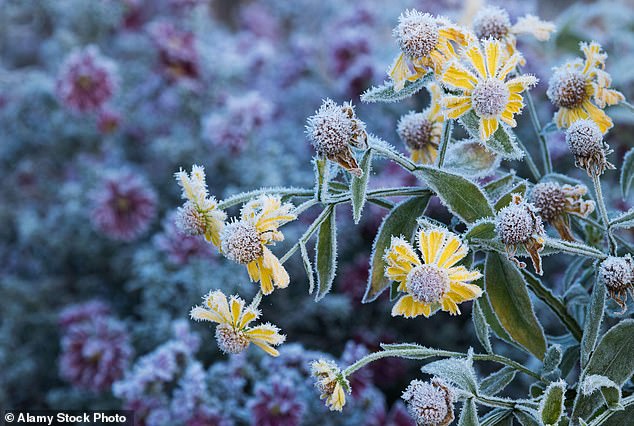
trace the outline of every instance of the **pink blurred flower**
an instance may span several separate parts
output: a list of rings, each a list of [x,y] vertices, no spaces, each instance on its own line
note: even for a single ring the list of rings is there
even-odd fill
[[[255,426],[297,426],[300,424],[304,410],[304,406],[297,398],[295,389],[291,383],[281,378],[275,378],[269,383],[263,383],[258,385],[255,392],[255,397],[249,404],[252,417],[251,424]]]
[[[118,112],[108,109],[104,109],[99,111],[97,119],[97,126],[99,130],[102,134],[108,134],[113,132],[119,127],[121,116]]]
[[[175,25],[170,22],[155,22],[150,25],[149,31],[150,35],[158,50],[160,62],[167,77],[173,80],[177,80],[183,78],[196,79],[199,74],[199,59],[195,44],[195,37],[192,32],[180,30]]]
[[[102,316],[107,316],[111,314],[111,309],[105,302],[95,299],[82,303],[69,306],[60,312],[58,322],[60,326],[66,329],[71,326],[88,320],[95,317]]]

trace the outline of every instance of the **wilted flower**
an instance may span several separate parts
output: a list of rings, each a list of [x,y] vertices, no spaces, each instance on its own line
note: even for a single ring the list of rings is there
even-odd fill
[[[142,176],[129,171],[122,171],[109,174],[103,181],[98,189],[91,193],[92,206],[91,221],[98,231],[115,240],[130,241],[138,237],[148,229],[156,214],[158,200],[155,191]]]
[[[168,77],[176,80],[183,77],[194,79],[198,77],[199,71],[199,64],[198,55],[195,44],[194,34],[190,32],[180,30],[174,26],[171,22],[158,22],[151,25],[149,31],[152,38],[158,49],[159,53],[160,61],[163,66]]]
[[[215,336],[219,347],[225,353],[237,354],[243,351],[252,343],[256,345],[272,356],[278,356],[279,352],[272,346],[277,346],[284,342],[286,336],[279,334],[280,329],[269,323],[258,325],[250,328],[250,323],[258,318],[260,314],[258,310],[250,306],[245,307],[245,302],[237,296],[231,296],[229,300],[221,291],[217,290],[211,292],[203,298],[204,306],[193,307],[190,313],[191,318],[198,321],[206,320],[217,323]]]
[[[340,106],[330,99],[325,99],[316,114],[307,119],[306,132],[315,149],[317,154],[341,165],[344,169],[360,177],[362,173],[351,151],[351,147],[362,149],[367,149],[367,135],[364,123],[356,118],[354,107],[347,102]]]
[[[114,62],[102,56],[97,47],[92,45],[75,50],[67,57],[61,67],[56,88],[59,99],[66,107],[76,112],[94,112],[100,110],[113,95],[117,85],[116,67]]]
[[[501,41],[509,56],[516,53],[516,35],[526,33],[530,34],[540,41],[546,41],[555,30],[555,25],[550,22],[546,22],[533,15],[528,14],[519,18],[515,24],[511,25],[510,17],[507,11],[495,6],[488,6],[480,10],[474,17],[472,26],[476,36],[480,40],[485,40],[490,38]]]
[[[428,230],[422,229],[418,231],[418,246],[423,261],[407,241],[400,237],[392,237],[391,245],[386,251],[384,257],[387,265],[385,274],[388,279],[399,283],[398,291],[406,293],[393,307],[392,316],[400,315],[411,318],[421,315],[428,317],[440,309],[454,315],[461,314],[457,304],[481,297],[482,292],[481,287],[467,283],[478,279],[482,276],[478,270],[470,271],[463,266],[454,266],[468,254],[468,246],[454,234],[444,229],[436,228]]]
[[[619,305],[625,312],[628,293],[634,298],[634,261],[629,253],[623,257],[616,257],[610,256],[600,264],[599,273],[599,279],[607,288],[610,295]]]
[[[399,23],[393,32],[401,51],[388,73],[394,82],[394,89],[399,92],[404,86],[406,81],[415,81],[432,71],[439,75],[447,62],[456,56],[454,46],[465,46],[473,41],[473,37],[469,32],[445,19],[415,10],[408,10],[399,17]]]
[[[332,361],[320,359],[311,363],[311,374],[316,380],[315,385],[321,394],[320,398],[326,400],[327,407],[332,411],[342,411],[345,401],[345,393],[351,394],[351,388],[348,380],[336,364]]]
[[[452,423],[454,419],[453,404],[453,391],[440,379],[435,377],[429,382],[425,382],[418,380],[413,380],[403,393],[402,398],[406,401],[408,411],[415,421],[418,426],[446,426]]]
[[[604,70],[607,54],[601,50],[601,46],[596,41],[589,44],[580,42],[580,48],[585,56],[585,61],[578,59],[568,62],[554,70],[554,74],[550,80],[547,94],[552,103],[559,108],[554,117],[556,123],[559,128],[568,128],[576,121],[580,119],[591,119],[597,124],[601,132],[604,133],[613,126],[613,122],[603,110],[607,105],[614,105],[624,100],[623,94],[610,88],[612,81],[611,76]]]
[[[597,176],[602,174],[607,169],[615,169],[614,165],[607,161],[606,156],[612,152],[608,144],[604,142],[602,133],[597,123],[591,119],[580,119],[571,124],[566,131],[566,141],[570,150],[575,158],[575,165],[580,168],[585,169],[589,176]]]
[[[260,384],[256,387],[254,399],[249,402],[249,406],[251,414],[251,424],[254,426],[297,426],[301,424],[302,416],[305,410],[304,404],[298,398],[295,386],[290,381],[280,377],[276,377],[271,379],[271,383],[264,383]]]
[[[576,185],[574,186],[566,184],[562,186],[555,182],[544,182],[535,185],[531,191],[530,200],[535,207],[539,209],[539,214],[543,221],[552,224],[563,239],[570,241],[574,241],[575,239],[571,232],[569,217],[570,214],[585,218],[595,210],[595,204],[593,200],[583,200],[582,198],[587,192],[587,187],[583,185]]]
[[[205,174],[204,167],[193,164],[191,173],[189,175],[182,169],[175,173],[175,177],[182,190],[182,198],[187,200],[183,206],[178,208],[176,219],[176,223],[180,230],[187,235],[195,236],[198,235],[204,235],[206,240],[211,242],[218,247],[220,246],[220,233],[224,225],[226,215],[223,210],[218,209],[218,204],[215,197],[209,195],[205,178]]]
[[[496,218],[496,231],[501,241],[505,244],[507,253],[509,259],[514,261],[519,267],[524,268],[526,264],[518,260],[515,256],[518,247],[522,245],[530,255],[532,262],[537,274],[541,275],[542,273],[540,252],[543,248],[545,231],[537,209],[533,204],[524,201],[520,194],[512,194],[512,200],[509,205],[500,210]]]
[[[524,105],[521,93],[537,83],[537,79],[530,75],[521,75],[507,80],[507,76],[515,69],[521,56],[517,53],[510,56],[502,48],[500,41],[489,39],[483,41],[484,55],[479,45],[475,43],[465,50],[463,55],[467,60],[469,68],[457,61],[452,62],[443,72],[441,78],[442,82],[461,91],[461,95],[447,95],[442,100],[446,118],[458,118],[468,111],[473,110],[479,118],[479,134],[482,141],[487,141],[498,128],[500,120],[513,128],[517,125],[513,115],[520,113]]]

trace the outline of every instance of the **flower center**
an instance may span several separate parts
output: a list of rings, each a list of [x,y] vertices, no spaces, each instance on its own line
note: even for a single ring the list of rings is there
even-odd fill
[[[535,185],[531,193],[531,200],[535,206],[539,209],[539,214],[545,222],[549,222],[565,211],[566,205],[566,197],[563,191],[559,185],[551,182],[546,182]]]
[[[215,336],[219,347],[225,353],[237,354],[245,350],[249,344],[248,338],[242,332],[235,330],[230,324],[219,324],[216,328]]]
[[[505,245],[514,245],[527,242],[536,233],[540,233],[541,221],[535,215],[527,204],[523,203],[519,204],[512,204],[502,209],[498,215],[497,222],[497,228],[500,238]]]
[[[509,99],[510,93],[508,88],[504,82],[495,78],[489,78],[478,84],[474,90],[472,96],[473,107],[479,117],[488,118],[498,117],[505,109]]]
[[[499,40],[505,37],[509,32],[511,25],[508,13],[502,9],[488,7],[474,17],[473,27],[475,33],[479,40],[492,38]]]
[[[241,264],[247,264],[255,260],[263,255],[263,247],[260,239],[260,235],[255,226],[247,222],[240,221],[228,224],[223,230],[222,237],[222,250],[229,259]]]
[[[414,12],[402,17],[397,27],[394,32],[400,48],[407,57],[411,59],[417,59],[428,56],[438,43],[439,35],[437,24],[430,15]]]
[[[192,236],[200,235],[204,234],[207,228],[206,218],[204,213],[198,210],[192,202],[188,201],[184,206],[178,208],[175,220],[176,225],[182,233]]]
[[[420,113],[411,113],[402,117],[398,124],[397,131],[400,137],[410,150],[422,149],[432,142],[433,124],[430,120],[425,118],[424,114]]]
[[[445,294],[449,291],[450,285],[450,280],[447,273],[443,270],[434,265],[429,265],[425,264],[411,270],[407,277],[406,287],[407,291],[413,298],[416,302],[431,303],[436,303],[440,302]]]
[[[568,73],[553,76],[550,82],[547,94],[551,100],[557,107],[572,108],[580,106],[586,98],[586,81],[584,75],[578,72],[566,72]]]

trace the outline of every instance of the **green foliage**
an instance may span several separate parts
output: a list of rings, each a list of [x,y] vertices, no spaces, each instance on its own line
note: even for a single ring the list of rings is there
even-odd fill
[[[331,207],[329,212],[319,228],[315,251],[315,262],[317,274],[317,293],[315,297],[317,301],[324,297],[330,290],[335,277],[336,269],[337,245],[337,232],[335,220],[335,209]]]
[[[367,90],[361,96],[361,100],[368,103],[381,102],[386,102],[388,103],[397,102],[408,98],[420,91],[431,79],[434,74],[430,72],[424,76],[413,82],[406,81],[404,88],[397,92],[394,89],[394,85],[393,81],[385,81],[382,85],[373,87]]]
[[[525,155],[519,147],[515,141],[515,135],[505,125],[501,124],[496,131],[484,144],[487,148],[506,159],[520,159]],[[461,116],[459,120],[471,137],[477,140],[480,140],[479,125],[479,118],[473,110],[471,110]]]
[[[565,398],[566,384],[563,380],[561,381],[551,383],[547,388],[543,396],[540,406],[539,413],[541,422],[546,426],[556,426],[558,423],[564,412],[564,404]]]
[[[360,163],[360,167],[363,173],[360,177],[353,176],[350,187],[351,201],[352,206],[354,223],[358,224],[361,218],[361,213],[366,201],[366,193],[371,169],[372,157],[372,152],[369,148],[365,152]]]
[[[621,169],[620,182],[621,191],[623,199],[627,199],[628,196],[634,182],[634,148],[631,148],[625,155],[623,160],[623,164]]]
[[[458,423],[458,426],[479,426],[480,424],[477,413],[477,408],[475,402],[473,398],[469,398],[464,402]]]

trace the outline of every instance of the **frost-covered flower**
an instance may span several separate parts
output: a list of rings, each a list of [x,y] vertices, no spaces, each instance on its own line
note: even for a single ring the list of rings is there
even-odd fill
[[[205,178],[205,174],[204,167],[193,164],[191,173],[188,176],[187,172],[181,169],[175,173],[176,182],[182,187],[182,198],[186,200],[183,206],[178,208],[176,218],[176,223],[178,227],[184,234],[192,236],[204,235],[206,240],[211,242],[218,247],[220,246],[220,233],[223,228],[226,215],[224,211],[218,209],[218,204],[215,197],[209,195]]]
[[[586,217],[594,211],[595,207],[594,201],[590,200],[583,200],[582,197],[587,194],[587,187],[583,185],[561,185],[555,182],[542,182],[533,187],[530,194],[530,200],[539,211],[539,216],[546,222],[552,224],[560,235],[564,240],[573,241],[575,240],[570,227],[569,215],[575,215],[581,217]]]
[[[278,228],[284,224],[296,219],[296,215],[293,212],[294,206],[289,203],[282,203],[279,197],[263,195],[245,204],[242,209],[240,219],[227,224],[221,233],[221,250],[226,257],[235,262],[246,265],[249,276],[252,282],[260,282],[263,294],[268,295],[274,290],[274,286],[281,288],[287,287],[290,281],[288,274],[278,259],[267,246],[283,240],[284,236]]]
[[[406,294],[397,301],[392,310],[392,316],[401,315],[409,319],[421,315],[428,317],[440,309],[454,315],[461,314],[457,304],[481,297],[482,291],[480,287],[469,282],[480,278],[481,274],[478,270],[470,271],[463,266],[454,266],[468,254],[468,246],[454,234],[442,228],[435,228],[427,230],[421,228],[418,233],[418,248],[422,256],[422,260],[411,245],[404,238],[392,236],[392,241],[384,256],[387,265],[385,272],[386,278],[399,283],[397,290]]]
[[[488,140],[498,128],[501,121],[514,128],[517,124],[513,115],[520,113],[524,105],[521,93],[538,83],[536,77],[524,74],[507,80],[508,74],[514,71],[520,59],[520,55],[516,53],[510,56],[504,49],[500,41],[489,39],[483,41],[484,55],[478,43],[471,44],[463,53],[467,66],[456,60],[451,63],[443,72],[440,79],[445,84],[462,92],[458,95],[447,95],[441,100],[446,118],[458,118],[472,109],[479,118],[479,132],[480,138],[483,142]]]
[[[258,318],[260,314],[258,310],[250,306],[245,306],[245,302],[237,296],[231,296],[229,300],[221,291],[217,290],[211,292],[203,298],[204,306],[193,307],[190,313],[191,318],[198,321],[206,320],[217,323],[215,335],[220,349],[226,353],[236,354],[242,352],[252,343],[256,345],[272,356],[278,356],[279,352],[272,347],[282,344],[286,336],[279,334],[280,329],[269,323],[259,325],[252,327],[248,325]]]
[[[505,49],[509,55],[513,55],[516,51],[517,35],[526,33],[533,35],[538,41],[545,41],[549,39],[551,35],[555,30],[555,26],[553,23],[544,21],[533,15],[529,14],[519,18],[516,23],[512,25],[508,12],[505,10],[495,6],[488,6],[480,10],[474,17],[472,26],[476,36],[479,40],[485,40],[490,38],[498,40],[502,42]]]
[[[615,169],[614,165],[607,161],[606,157],[612,152],[608,144],[604,142],[602,133],[598,124],[591,119],[580,119],[571,124],[566,131],[566,141],[571,152],[575,158],[575,165],[580,168],[585,169],[589,176],[597,176],[602,174],[607,169]]]
[[[625,257],[616,257],[610,256],[601,263],[599,269],[599,279],[607,288],[610,295],[625,311],[628,293],[634,298],[634,261],[628,253]]]
[[[554,69],[553,75],[550,80],[547,95],[558,110],[555,114],[554,119],[559,128],[568,128],[576,121],[580,119],[591,119],[597,124],[601,132],[604,133],[613,126],[612,120],[603,110],[606,106],[617,104],[625,99],[622,93],[610,88],[612,81],[611,76],[604,70],[607,53],[603,52],[601,47],[596,41],[589,44],[581,42],[580,48],[584,54],[586,60],[576,59]]]
[[[168,77],[175,80],[182,78],[196,79],[199,74],[199,61],[195,43],[195,39],[194,34],[188,31],[183,31],[179,29],[171,22],[156,22],[151,25],[149,31],[150,35],[158,50],[160,61]]]
[[[434,17],[427,13],[422,13],[416,10],[408,10],[399,17],[399,22],[393,33],[400,48],[401,52],[388,72],[394,83],[394,89],[399,92],[404,86],[406,81],[415,81],[432,71],[439,75],[447,62],[456,56],[455,50],[456,46],[465,46],[474,41],[474,37],[466,30],[441,17]]]
[[[61,353],[59,361],[60,376],[77,387],[95,392],[103,392],[108,390],[112,384],[122,376],[132,357],[133,351],[125,324],[103,311],[104,304],[94,301],[64,309],[60,317],[60,323],[64,328],[61,340]],[[85,312],[91,315],[84,316]]]
[[[117,75],[115,63],[104,57],[96,46],[91,45],[84,48],[78,49],[70,53],[63,63],[60,70],[56,88],[58,98],[69,109],[76,112],[98,112],[114,94],[117,86]]]
[[[177,212],[172,210],[163,221],[163,231],[155,236],[153,241],[156,247],[165,253],[170,261],[178,265],[186,264],[192,258],[211,258],[212,253],[209,246],[201,236],[184,235],[176,223]]]
[[[411,381],[409,385],[402,395],[402,399],[406,401],[408,411],[418,426],[447,426],[452,423],[454,419],[453,394],[452,390],[440,379],[435,377],[429,382],[425,382],[418,380]]]
[[[351,388],[349,382],[335,362],[327,360],[321,359],[311,363],[311,374],[316,380],[315,385],[320,393],[320,398],[325,400],[327,407],[332,411],[341,411],[346,402],[346,393],[351,394]]]
[[[543,248],[545,231],[537,209],[533,204],[526,202],[520,194],[512,194],[512,200],[509,205],[500,210],[496,218],[496,231],[501,241],[505,244],[508,258],[513,261],[522,268],[526,267],[525,263],[519,261],[515,256],[518,247],[523,246],[529,254],[537,274],[541,275],[542,273],[540,252]]]
[[[269,383],[261,383],[256,386],[254,398],[248,404],[251,414],[251,424],[254,426],[297,426],[301,424],[302,416],[305,410],[305,406],[298,398],[296,388],[290,380],[287,380],[283,377],[272,377]]]
[[[350,148],[367,149],[367,135],[364,123],[356,117],[353,105],[347,102],[340,106],[330,99],[326,99],[314,115],[307,119],[306,132],[315,149],[317,154],[341,165],[344,169],[357,176],[361,176],[362,172]]]
[[[111,173],[105,177],[99,188],[91,193],[92,209],[90,218],[93,225],[98,231],[115,240],[132,241],[147,231],[156,214],[158,202],[156,192],[142,176],[130,171],[125,170]]]

